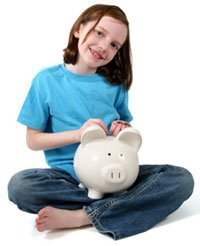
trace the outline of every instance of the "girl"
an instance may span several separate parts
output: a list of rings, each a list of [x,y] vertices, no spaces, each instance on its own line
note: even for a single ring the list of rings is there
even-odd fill
[[[132,79],[132,74],[130,53],[129,26],[126,16],[122,10],[116,6],[98,4],[90,7],[83,12],[72,27],[67,48],[64,51],[64,63],[56,66],[45,69],[39,72],[33,80],[31,87],[18,118],[19,122],[27,126],[27,145],[33,150],[43,150],[48,164],[52,168],[23,170],[12,177],[8,186],[9,199],[16,204],[21,210],[32,213],[37,213],[36,228],[40,231],[62,228],[74,228],[92,224],[99,231],[115,239],[119,239],[145,231],[158,223],[175,210],[193,193],[193,179],[190,173],[183,168],[170,165],[141,165],[138,178],[134,185],[125,193],[113,196],[108,194],[101,200],[93,200],[87,197],[87,190],[79,187],[79,183],[73,168],[73,157],[79,143],[82,132],[90,125],[100,125],[106,133],[115,136],[124,128],[130,125],[132,118],[128,108],[128,97],[127,92],[131,85]]]

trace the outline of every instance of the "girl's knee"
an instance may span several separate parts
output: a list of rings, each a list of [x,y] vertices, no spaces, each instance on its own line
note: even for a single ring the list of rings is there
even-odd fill
[[[182,195],[185,200],[189,198],[193,192],[194,186],[194,180],[192,174],[186,169],[182,167],[175,166],[171,166],[170,170],[173,175],[172,174],[172,178],[174,182],[175,184],[176,182],[179,192],[179,194]]]
[[[32,195],[31,194],[30,190],[32,185],[32,182],[30,178],[29,178],[31,171],[32,170],[23,170],[13,175],[10,180],[8,184],[8,196],[11,201],[17,204],[19,202],[17,201],[28,200],[28,196]]]
[[[192,175],[187,169],[183,168],[183,176],[182,178],[184,185],[185,192],[187,196],[186,199],[190,197],[193,192],[194,188],[194,179]]]
[[[17,173],[12,176],[8,184],[8,196],[11,201],[15,202],[17,197],[21,197],[23,192],[22,190],[23,188],[24,181],[24,177],[23,172],[25,171],[21,171]]]
[[[11,201],[17,205],[19,209],[20,209],[27,212],[36,213],[41,209],[41,208],[42,207],[37,205],[38,201],[37,197],[35,194],[35,185],[33,185],[35,182],[35,173],[37,173],[37,171],[33,169],[27,169],[29,170],[24,170],[19,172],[12,176],[8,184],[8,196],[10,200]],[[37,187],[38,191],[39,189],[39,184]]]

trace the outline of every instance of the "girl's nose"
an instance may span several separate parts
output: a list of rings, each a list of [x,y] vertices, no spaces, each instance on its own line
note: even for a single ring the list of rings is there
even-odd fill
[[[105,42],[100,42],[98,45],[98,46],[101,51],[105,51],[108,47],[108,43],[104,41]]]

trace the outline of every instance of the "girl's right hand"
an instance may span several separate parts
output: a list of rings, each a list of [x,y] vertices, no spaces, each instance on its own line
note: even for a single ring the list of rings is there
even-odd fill
[[[100,119],[88,119],[90,120],[86,121],[78,131],[78,138],[79,142],[81,140],[81,136],[83,132],[84,132],[86,128],[93,125],[97,125],[101,127],[102,127],[106,134],[108,133],[108,130],[104,122]]]

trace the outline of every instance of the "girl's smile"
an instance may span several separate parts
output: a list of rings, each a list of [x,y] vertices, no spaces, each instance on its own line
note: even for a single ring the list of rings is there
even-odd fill
[[[90,51],[94,57],[94,58],[98,60],[99,58],[100,60],[103,59],[105,58],[101,55],[101,52],[94,50],[96,49],[90,48],[89,49]]]

